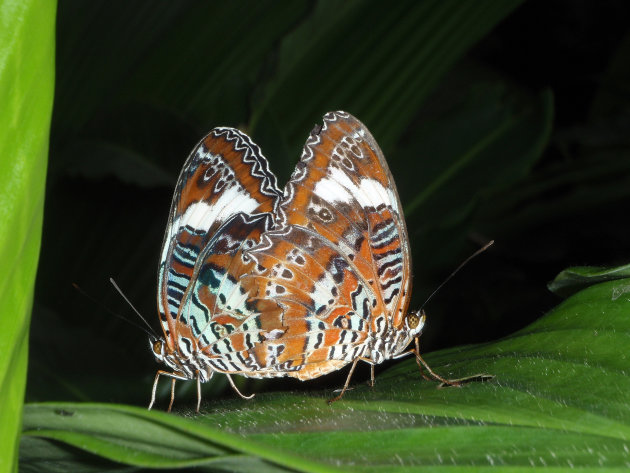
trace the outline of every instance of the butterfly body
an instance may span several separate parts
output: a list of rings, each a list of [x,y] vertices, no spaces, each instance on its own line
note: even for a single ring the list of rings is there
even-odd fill
[[[377,143],[362,122],[344,112],[326,113],[323,125],[312,130],[295,171],[282,192],[258,147],[243,133],[231,128],[215,128],[201,141],[185,163],[175,191],[159,268],[158,305],[164,337],[149,340],[155,357],[173,370],[157,372],[175,379],[193,379],[204,383],[216,372],[257,378],[290,376],[307,381],[361,360],[374,364],[408,353],[407,347],[422,331],[425,316],[407,310],[411,288],[409,244],[402,209],[391,173]]]

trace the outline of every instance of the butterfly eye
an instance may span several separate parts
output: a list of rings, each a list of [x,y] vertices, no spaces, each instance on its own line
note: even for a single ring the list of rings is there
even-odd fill
[[[409,312],[406,318],[408,327],[413,330],[417,327],[420,321],[420,319],[419,315],[415,312]]]
[[[156,340],[153,344],[152,348],[155,354],[157,355],[161,355],[162,351],[162,341],[160,340]]]

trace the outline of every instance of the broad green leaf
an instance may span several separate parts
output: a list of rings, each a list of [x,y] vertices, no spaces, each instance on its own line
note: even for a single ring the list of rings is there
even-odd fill
[[[454,112],[428,120],[415,131],[412,144],[405,147],[403,154],[416,158],[409,165],[414,169],[413,176],[416,183],[416,193],[405,205],[405,216],[409,218],[423,207],[433,207],[441,203],[438,213],[444,212],[446,206],[455,209],[475,201],[475,194],[488,193],[491,188],[505,188],[526,175],[540,155],[550,135],[553,116],[553,97],[548,89],[535,98],[524,96],[519,98],[513,90],[511,96],[505,85],[500,83],[487,86],[485,91],[478,86],[471,90]],[[460,189],[459,202],[442,203],[443,199],[453,199],[451,188]],[[425,220],[430,216],[424,209]],[[447,139],[455,135],[457,140]],[[438,155],[440,159],[430,159]]]
[[[630,197],[630,160],[626,159],[627,151],[616,154],[599,153],[573,162],[569,165],[564,163],[548,166],[543,171],[532,174],[518,186],[496,194],[491,202],[487,202],[483,217],[486,222],[487,231],[492,232],[498,229],[504,232],[518,232],[528,228],[549,224],[564,218],[576,216],[588,209],[614,209]],[[558,192],[560,196],[550,201],[538,201],[537,196]],[[558,189],[570,189],[561,193]]]
[[[583,288],[600,282],[626,278],[630,277],[630,265],[623,265],[618,267],[610,268],[595,267],[585,266],[568,268],[560,272],[548,285],[549,290],[558,294],[566,296],[574,293]],[[619,290],[626,292],[630,292],[630,287],[622,286]]]
[[[130,148],[115,146],[107,142],[101,143],[92,141],[86,142],[77,142],[66,151],[68,155],[74,155],[73,164],[67,169],[68,175],[95,180],[107,177],[115,177],[124,183],[131,183],[141,187],[154,187],[163,186],[174,187],[175,181],[172,175],[146,158],[146,156],[135,153]],[[91,152],[85,153],[86,148]]]
[[[96,404],[32,404],[25,409],[24,435],[53,439],[111,460],[135,466],[172,467],[226,461],[237,471],[246,471],[254,457],[279,467],[302,471],[340,471],[407,472],[421,467],[443,471],[476,471],[493,467],[504,472],[533,466],[548,472],[572,468],[602,471],[621,471],[630,464],[630,380],[625,374],[630,367],[627,349],[630,339],[630,294],[619,290],[630,282],[626,279],[598,284],[576,294],[529,327],[496,342],[455,348],[426,355],[426,359],[440,374],[456,378],[476,373],[491,373],[496,377],[490,382],[468,384],[460,388],[436,389],[436,383],[421,380],[414,360],[403,361],[377,378],[375,388],[359,385],[330,407],[324,402],[331,392],[287,392],[265,393],[250,401],[235,400],[205,404],[203,413],[196,417],[188,406],[179,406],[180,416],[125,406]],[[31,461],[29,450],[22,451],[23,463]]]
[[[627,60],[630,50],[630,32],[626,32],[613,54],[601,81],[597,81],[599,86],[596,95],[592,100],[590,118],[599,125],[618,127],[618,132],[627,131],[627,125],[623,120],[615,121],[619,116],[625,114],[630,107],[630,67]],[[620,137],[615,132],[607,137]]]
[[[497,194],[493,200],[485,203],[484,215],[488,222],[485,226],[486,232],[523,236],[520,246],[533,248],[539,262],[558,258],[566,252],[569,262],[575,262],[575,253],[580,253],[579,260],[597,264],[613,264],[628,251],[615,248],[613,241],[620,241],[619,245],[625,249],[622,236],[628,232],[624,220],[617,217],[619,211],[628,207],[630,200],[630,162],[627,158],[630,153],[630,123],[627,118],[630,112],[629,89],[630,68],[627,59],[630,48],[630,33],[626,33],[608,54],[608,66],[594,86],[592,102],[585,102],[591,113],[570,125],[565,124],[554,130],[547,161],[517,186]],[[530,260],[533,254],[522,254],[523,259]],[[537,229],[534,235],[529,232],[532,228]],[[562,157],[554,160],[551,156]]]
[[[235,471],[251,473],[284,473],[289,470],[271,464],[254,456],[232,453],[220,456],[215,455],[201,456],[189,450],[178,450],[176,446],[161,447],[162,456],[153,457],[147,452],[130,451],[132,462],[143,466],[130,466],[115,462],[61,442],[51,441],[43,438],[24,436],[21,443],[20,447],[23,452],[28,452],[28,456],[20,464],[20,472],[35,473],[45,472],[66,473],[70,471],[74,473],[88,473],[145,471],[157,462],[159,469],[180,467],[187,468],[194,467],[194,471],[231,473]],[[94,444],[93,439],[87,438],[85,444],[86,448]],[[147,447],[142,445],[138,448]]]
[[[125,139],[136,145],[146,145],[139,137],[153,132],[155,156],[148,154],[148,160],[160,158],[160,130],[151,127],[152,120],[146,109],[159,113],[168,112],[181,123],[192,124],[199,133],[220,125],[237,126],[247,121],[248,102],[263,74],[262,70],[274,45],[305,15],[308,5],[306,1],[276,2],[265,0],[244,4],[240,2],[174,2],[156,3],[150,0],[113,3],[106,0],[81,1],[65,0],[59,8],[59,109],[55,112],[65,119],[56,123],[55,131],[64,139],[78,133],[87,135],[110,133],[112,139]],[[126,126],[112,130],[111,121],[117,119]],[[127,133],[132,128],[136,133]]]
[[[16,459],[26,378],[28,347],[28,334],[34,286],[40,247],[49,134],[54,85],[54,46],[55,2],[20,1],[0,0],[0,116],[0,240],[0,374],[0,471],[11,471],[17,467]]]
[[[522,2],[517,0],[500,2],[485,1],[467,2],[429,0],[420,2],[398,2],[386,5],[375,1],[318,2],[311,17],[283,40],[276,75],[264,88],[254,107],[249,129],[255,136],[274,128],[278,132],[265,134],[285,137],[280,146],[277,139],[261,140],[261,145],[270,155],[283,156],[286,163],[295,163],[298,156],[294,151],[300,149],[307,135],[304,131],[313,128],[313,115],[320,116],[331,110],[345,110],[360,118],[378,138],[379,145],[387,153],[407,128],[420,106],[441,78],[461,55]]]
[[[453,254],[460,254],[472,229],[476,228],[476,210],[499,191],[513,187],[515,183],[526,176],[539,159],[551,133],[554,112],[552,94],[548,89],[534,97],[518,93],[517,89],[497,80],[496,82],[480,83],[468,87],[451,85],[436,93],[448,93],[456,103],[446,112],[442,111],[430,117],[424,116],[410,138],[402,141],[393,154],[392,168],[397,180],[414,249],[414,259],[425,275],[435,269],[447,267],[453,260]]]

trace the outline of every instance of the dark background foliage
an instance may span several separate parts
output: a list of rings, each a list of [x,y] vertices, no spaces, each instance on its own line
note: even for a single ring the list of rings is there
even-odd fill
[[[626,262],[630,253],[627,211],[630,207],[629,16],[628,2],[530,1],[516,8],[508,1],[501,12],[490,6],[466,37],[476,39],[453,48],[460,30],[443,28],[466,14],[466,1],[451,9],[438,2],[153,2],[91,2],[60,0],[57,27],[57,80],[52,129],[43,242],[32,323],[27,400],[86,400],[146,403],[156,367],[142,332],[109,313],[106,308],[138,321],[107,282],[111,275],[156,329],[156,269],[172,191],[179,169],[196,142],[214,126],[235,126],[247,131],[262,148],[282,183],[290,175],[309,131],[327,110],[345,109],[363,121],[378,140],[392,168],[407,216],[414,261],[414,307],[421,303],[452,269],[485,240],[496,239],[496,245],[459,274],[430,303],[424,350],[494,340],[528,324],[559,301],[545,286],[564,267],[583,264],[612,265]],[[253,382],[245,389],[310,389],[314,384],[275,380],[265,386]],[[319,386],[336,387],[344,376],[318,380]],[[220,393],[225,383],[222,376],[208,392]],[[84,298],[71,284],[76,283],[97,300]]]

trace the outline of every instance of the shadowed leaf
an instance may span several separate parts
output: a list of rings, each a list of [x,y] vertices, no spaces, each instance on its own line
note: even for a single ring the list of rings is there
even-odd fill
[[[534,466],[551,470],[571,467],[613,469],[624,468],[630,460],[627,441],[630,436],[630,379],[625,375],[630,365],[626,352],[630,331],[630,295],[614,296],[629,280],[601,283],[576,294],[526,329],[493,343],[460,347],[426,355],[426,359],[440,374],[457,378],[477,372],[492,373],[496,377],[490,382],[472,383],[460,388],[435,389],[437,384],[421,380],[414,360],[407,360],[377,377],[375,389],[359,384],[340,401],[328,406],[325,400],[331,393],[265,393],[250,401],[236,400],[206,404],[198,417],[180,406],[179,416],[123,406],[84,404],[43,404],[26,407],[24,434],[58,440],[118,462],[146,466],[182,466],[188,464],[208,464],[222,459],[237,471],[249,471],[247,461],[241,470],[241,456],[260,458],[271,464],[300,471],[404,471],[422,465],[461,471],[478,471],[479,467],[499,466],[505,469]]]

